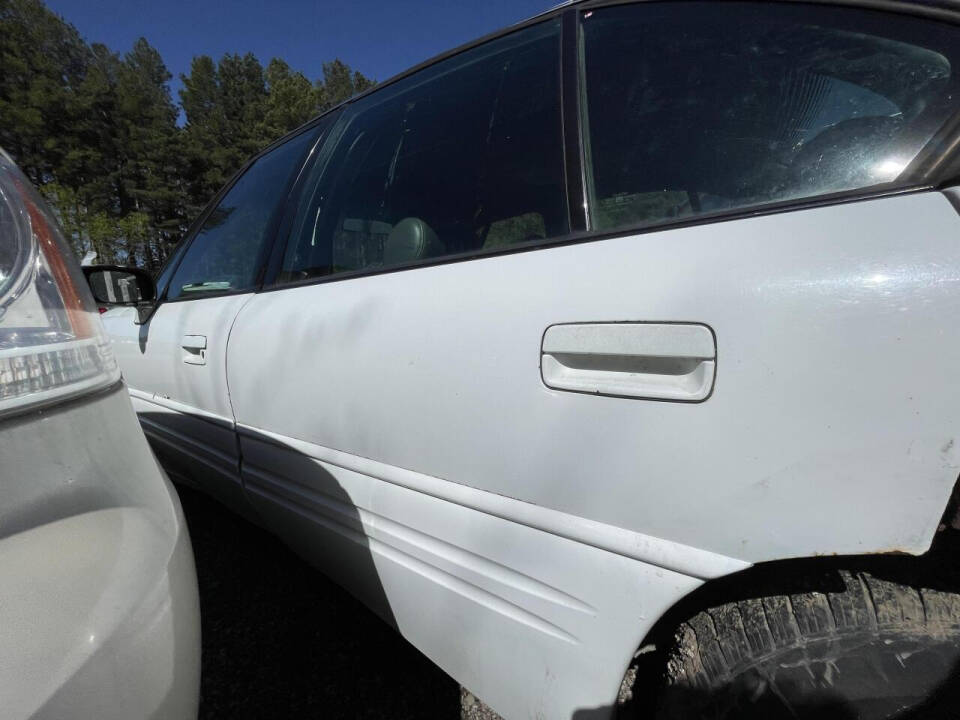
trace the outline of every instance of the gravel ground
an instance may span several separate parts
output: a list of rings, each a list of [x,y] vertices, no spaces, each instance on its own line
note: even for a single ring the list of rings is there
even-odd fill
[[[297,557],[270,534],[242,520],[198,492],[178,486],[195,551],[201,599],[203,646],[200,719],[274,718],[305,719],[371,718],[396,720],[460,718],[461,700],[460,687],[397,633],[357,601]],[[470,714],[471,720],[486,719],[497,716]]]
[[[502,720],[500,716],[476,698],[474,695],[464,688],[460,688],[460,695],[461,704],[460,709],[460,716],[461,720]]]

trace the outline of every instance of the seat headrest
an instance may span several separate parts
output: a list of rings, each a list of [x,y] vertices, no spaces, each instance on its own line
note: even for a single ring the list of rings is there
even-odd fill
[[[384,246],[383,262],[387,265],[401,264],[424,258],[443,254],[443,247],[437,235],[425,222],[418,218],[408,217],[397,223],[390,232]]]

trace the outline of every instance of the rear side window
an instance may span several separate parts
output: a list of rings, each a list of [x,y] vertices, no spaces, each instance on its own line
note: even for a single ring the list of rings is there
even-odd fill
[[[883,12],[780,3],[679,2],[626,5],[584,12],[581,16],[584,131],[590,222],[595,230],[656,223],[695,215],[881,185],[895,181],[957,107],[958,38],[955,29],[937,23]]]
[[[380,268],[562,235],[569,231],[565,194],[559,76],[559,20],[553,20],[509,35],[443,61],[349,105],[336,124],[305,185],[302,203],[296,215],[279,282],[296,281],[346,272]]]
[[[255,286],[259,269],[263,265],[266,246],[272,226],[293,174],[299,168],[308,149],[317,136],[318,129],[314,128],[300,134],[256,160],[234,184],[209,215],[190,243],[170,282],[167,294],[168,299],[202,296],[206,294],[250,290]]]

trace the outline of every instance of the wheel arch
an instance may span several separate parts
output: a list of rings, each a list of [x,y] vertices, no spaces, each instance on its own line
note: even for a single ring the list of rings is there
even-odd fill
[[[930,548],[922,555],[900,552],[804,557],[761,562],[742,570],[707,581],[681,598],[659,617],[645,636],[625,673],[620,700],[643,717],[653,713],[676,632],[685,622],[702,611],[749,599],[810,593],[834,593],[842,591],[845,581],[841,573],[866,573],[889,582],[952,592],[960,592],[960,570],[944,571],[952,565],[960,565],[960,480],[958,480]]]

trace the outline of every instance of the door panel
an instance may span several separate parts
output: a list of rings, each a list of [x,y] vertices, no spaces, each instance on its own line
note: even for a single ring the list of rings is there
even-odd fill
[[[942,323],[960,306],[955,290],[960,273],[960,220],[943,194],[927,193],[614,239],[260,294],[243,310],[231,337],[229,379],[238,423],[630,530],[754,562],[788,556],[887,550],[922,552],[930,541],[956,475],[957,457],[950,440],[960,432],[956,385],[950,381],[960,350]],[[541,338],[548,327],[561,323],[611,320],[693,322],[709,325],[716,334],[716,383],[712,397],[700,404],[658,402],[555,391],[540,378]],[[849,513],[867,495],[875,505],[873,514]]]
[[[173,267],[165,268],[160,278],[161,302],[146,323],[139,325],[133,308],[116,308],[102,316],[144,428],[166,468],[180,479],[197,484],[243,514],[249,511],[240,485],[238,448],[226,374],[226,347],[235,318],[261,280],[271,246],[272,238],[291,184],[309,150],[330,121],[322,122],[293,136],[256,158],[233,182],[202,217],[195,234],[175,254]]]
[[[415,486],[440,494],[447,488],[432,487],[431,479],[382,467],[377,463],[330,453],[318,446],[241,428],[245,485],[265,522],[337,581],[366,602],[442,668],[507,717],[570,718],[572,709],[596,706],[617,695],[621,675],[650,623],[680,596],[698,587],[700,580],[467,506],[489,501],[488,493],[474,492],[456,502],[411,488]],[[722,573],[739,569],[743,564],[720,564],[718,558],[688,558]],[[503,515],[521,513],[525,504],[503,498],[504,503],[486,509]],[[577,520],[554,513],[548,517],[570,528]],[[662,548],[666,554],[680,548]]]
[[[135,311],[131,308],[120,308],[104,314],[103,319],[112,336],[120,364],[130,388],[163,402],[170,401],[196,410],[199,416],[216,424],[232,424],[233,416],[226,384],[226,342],[233,322],[240,309],[252,298],[252,293],[161,304],[144,325],[134,325]],[[204,337],[204,363],[200,365],[184,347],[186,337]]]
[[[227,371],[243,456],[242,475],[250,500],[279,533],[399,627],[412,642],[506,717],[562,717],[609,710],[629,658],[663,610],[698,584],[760,561],[828,553],[921,552],[929,545],[959,468],[960,391],[952,380],[960,349],[947,321],[959,309],[960,217],[942,193],[888,194],[923,186],[923,152],[958,107],[955,30],[949,26],[850,8],[750,3],[641,3],[567,11],[563,20],[563,82],[558,84],[560,23],[549,19],[451,57],[347,105],[304,182],[274,286],[243,307],[231,335]],[[786,212],[784,202],[855,193],[859,202]],[[607,237],[570,237],[584,220]],[[679,228],[684,218],[714,221]]]
[[[926,550],[960,468],[955,439],[960,436],[960,390],[953,381],[960,345],[943,321],[960,311],[960,218],[943,194],[926,193],[612,239],[258,294],[241,312],[230,338],[228,376],[244,454],[244,479],[252,501],[286,539],[388,616],[423,651],[508,716],[525,717],[540,697],[552,717],[608,702],[630,654],[664,608],[706,577],[728,573],[750,562],[816,554]],[[712,327],[716,338],[716,384],[707,401],[687,404],[551,390],[541,379],[540,356],[545,329],[559,323],[690,322]],[[409,534],[441,544],[445,553],[480,558],[594,608],[594,616],[557,608],[458,566],[441,575],[396,553]],[[458,583],[481,587],[515,608],[502,611]],[[550,632],[552,626],[577,639],[573,648]],[[630,589],[606,587],[612,577],[629,579]],[[527,613],[550,624],[534,627]],[[620,625],[616,643],[607,629]],[[858,512],[869,497],[871,513]]]
[[[240,309],[252,298],[252,293],[161,304],[146,324],[134,325],[135,311],[129,307],[112,310],[102,316],[110,335],[140,420],[166,468],[180,478],[204,487],[233,507],[244,504],[239,482],[238,454],[233,415],[226,380],[226,346],[231,326]],[[204,344],[202,362],[200,358],[199,344]]]

